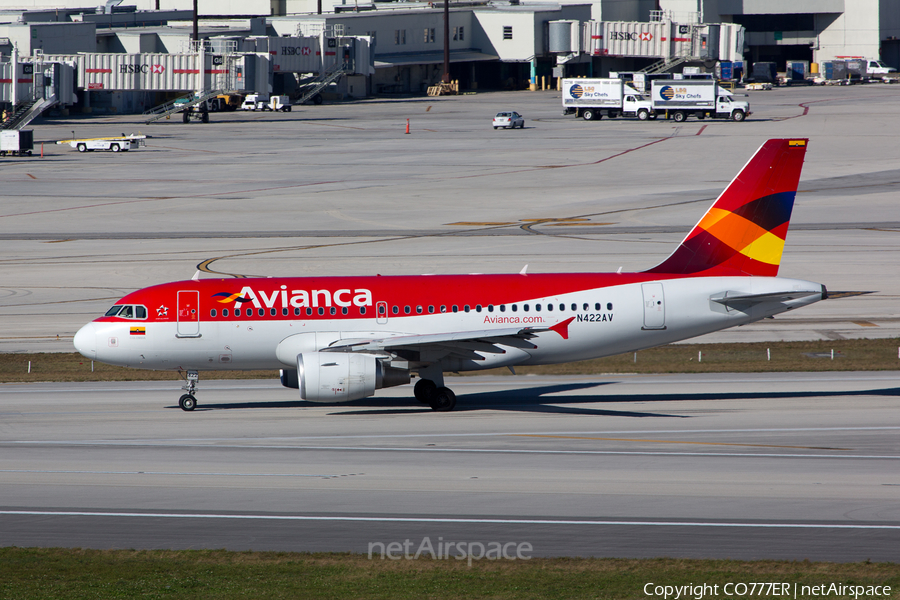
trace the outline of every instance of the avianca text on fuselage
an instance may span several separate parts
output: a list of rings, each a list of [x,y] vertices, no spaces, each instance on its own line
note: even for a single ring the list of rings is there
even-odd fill
[[[201,370],[280,368],[282,383],[310,402],[340,402],[372,396],[377,389],[406,384],[417,374],[414,397],[441,412],[454,408],[456,397],[444,384],[444,372],[577,361],[639,350],[757,321],[822,300],[828,293],[821,283],[777,277],[807,144],[806,139],[776,139],[765,142],[668,258],[654,268],[638,273],[594,273],[420,276],[246,279],[238,281],[196,280],[157,285],[127,294],[102,317],[85,326],[75,335],[75,348],[91,359],[133,367],[184,371],[187,383],[178,404],[187,411],[196,407],[195,391]]]

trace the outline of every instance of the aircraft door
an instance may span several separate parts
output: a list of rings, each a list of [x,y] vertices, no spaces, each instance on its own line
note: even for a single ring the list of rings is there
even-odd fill
[[[663,287],[662,283],[655,282],[642,284],[644,315],[644,325],[642,329],[647,330],[658,330],[665,329],[665,304]]]
[[[386,301],[381,301],[376,304],[376,324],[387,324],[388,320],[388,309]]]
[[[178,291],[177,296],[177,309],[176,313],[177,325],[177,337],[200,337],[199,291]]]

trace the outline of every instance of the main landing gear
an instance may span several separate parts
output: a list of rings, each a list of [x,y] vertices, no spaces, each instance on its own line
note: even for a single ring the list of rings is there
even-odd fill
[[[185,385],[181,388],[187,392],[179,398],[179,405],[182,410],[187,411],[193,411],[198,403],[194,395],[199,379],[199,373],[196,371],[187,371],[185,375]]]
[[[426,379],[421,379],[414,385],[414,395],[419,402],[430,405],[433,410],[441,412],[447,412],[454,409],[456,402],[456,396],[448,387],[438,387],[432,380]]]

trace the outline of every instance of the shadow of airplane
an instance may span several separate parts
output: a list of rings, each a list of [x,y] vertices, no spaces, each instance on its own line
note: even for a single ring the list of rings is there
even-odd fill
[[[655,412],[601,409],[578,406],[586,404],[617,404],[641,402],[662,402],[783,399],[821,398],[867,396],[900,396],[900,387],[871,390],[845,391],[786,391],[764,392],[690,393],[626,394],[603,395],[581,394],[558,396],[553,394],[580,391],[614,384],[616,381],[605,381],[537,386],[518,389],[483,392],[458,396],[454,412],[489,410],[594,416],[612,416],[636,418],[690,418],[690,416]],[[334,402],[322,403],[299,400],[198,404],[196,411],[243,409],[330,407],[358,410],[343,410],[331,414],[336,416],[347,415],[402,415],[428,413],[433,411],[409,395],[386,397],[372,397],[346,402]],[[167,408],[178,409],[176,404]]]
[[[454,412],[465,412],[481,410],[498,410],[552,414],[569,414],[591,416],[615,416],[637,418],[655,417],[660,418],[690,418],[689,416],[654,412],[603,409],[580,406],[586,404],[617,404],[641,402],[662,402],[748,400],[782,398],[788,399],[868,396],[900,396],[900,388],[850,391],[797,391],[698,393],[621,394],[607,395],[579,394],[559,396],[553,394],[579,391],[611,385],[614,381],[604,381],[540,386],[518,389],[476,393],[458,396]],[[197,411],[240,409],[331,407],[356,410],[342,410],[332,415],[363,415],[418,414],[431,412],[430,408],[423,405],[409,395],[388,397],[372,397],[346,402],[317,403],[300,400],[198,404]]]

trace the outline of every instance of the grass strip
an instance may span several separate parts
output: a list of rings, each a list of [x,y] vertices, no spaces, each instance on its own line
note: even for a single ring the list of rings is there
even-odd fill
[[[629,373],[651,374],[657,373],[752,372],[846,371],[900,370],[900,338],[800,342],[711,344],[674,344],[622,355],[565,364],[515,368],[517,374],[570,375],[578,374]],[[76,353],[0,353],[0,383],[59,381],[122,381],[177,380],[180,376],[175,371],[152,371],[111,366],[91,361]],[[278,378],[278,371],[202,371],[201,379],[239,379]],[[502,369],[464,373],[470,375],[486,374],[509,375],[509,369]]]
[[[233,552],[222,550],[149,551],[0,547],[0,597],[11,600],[138,598],[193,599],[352,599],[419,600],[460,599],[524,600],[533,599],[663,599],[663,594],[645,595],[644,585],[681,586],[718,585],[718,593],[680,595],[696,600],[748,596],[753,582],[788,583],[789,594],[755,592],[753,597],[792,598],[797,583],[797,598],[853,598],[853,593],[803,594],[804,586],[838,585],[891,586],[891,592],[879,600],[896,596],[900,586],[900,565],[893,563],[830,563],[799,561],[758,561],[655,559],[534,558],[529,560],[479,560],[470,565],[454,559],[383,560],[358,554],[261,552]],[[727,583],[748,585],[747,594],[725,593]]]

